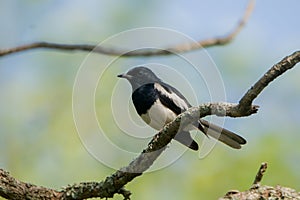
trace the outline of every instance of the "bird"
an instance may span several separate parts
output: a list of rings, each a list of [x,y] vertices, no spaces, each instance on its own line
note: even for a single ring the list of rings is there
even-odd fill
[[[126,73],[117,75],[117,77],[127,79],[132,87],[132,101],[139,116],[151,127],[157,130],[161,130],[166,124],[172,121],[180,114],[188,109],[192,106],[184,96],[184,95],[175,88],[164,82],[150,69],[144,66],[139,66],[131,69]],[[197,151],[199,147],[196,141],[191,136],[190,131],[193,129],[197,129],[204,133],[208,137],[210,136],[235,149],[240,149],[242,145],[246,144],[246,140],[242,137],[226,129],[200,118],[198,121],[191,123],[192,128],[184,128],[177,133],[174,139],[193,150]]]

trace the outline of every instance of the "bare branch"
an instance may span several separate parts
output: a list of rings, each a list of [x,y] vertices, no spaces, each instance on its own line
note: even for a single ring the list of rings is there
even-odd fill
[[[0,57],[11,54],[32,49],[43,48],[60,50],[69,51],[85,51],[103,54],[109,55],[126,56],[144,56],[165,55],[169,55],[169,54],[186,52],[198,49],[227,44],[232,41],[246,24],[254,8],[255,0],[250,0],[243,16],[233,31],[227,35],[222,37],[211,38],[199,41],[195,43],[182,44],[167,48],[163,50],[153,49],[141,49],[133,51],[128,51],[125,49],[121,49],[116,47],[112,48],[100,46],[84,44],[62,44],[46,42],[36,42],[8,49],[0,50]]]
[[[6,198],[13,199],[22,199],[22,194],[24,199],[31,195],[30,198],[35,199],[36,195],[42,194],[44,199],[71,199],[69,200],[82,199],[96,197],[105,198],[112,197],[117,193],[122,194],[125,199],[129,199],[130,192],[125,190],[124,186],[132,180],[140,175],[151,167],[151,166],[161,153],[165,150],[167,145],[175,136],[180,126],[206,116],[211,115],[235,117],[239,117],[248,116],[257,112],[258,106],[251,105],[252,102],[269,83],[289,69],[295,66],[300,60],[300,51],[298,51],[288,56],[272,67],[242,98],[238,104],[226,103],[209,103],[203,104],[197,107],[193,107],[181,114],[172,122],[166,125],[160,132],[155,135],[148,145],[137,158],[132,161],[128,166],[122,168],[101,182],[91,182],[75,184],[67,187],[61,191],[57,191],[41,187],[35,186],[31,184],[20,182],[9,176],[9,174],[1,169],[0,174],[0,195]],[[260,181],[259,176],[258,178],[256,182]]]
[[[253,183],[253,185],[256,185],[260,183],[262,179],[264,174],[266,171],[267,167],[267,163],[265,162],[263,163],[262,163],[255,177],[255,179]]]
[[[221,200],[248,200],[267,199],[300,199],[300,193],[295,190],[291,188],[285,187],[278,185],[275,187],[269,186],[263,185],[265,186],[260,186],[260,182],[265,172],[267,167],[267,163],[262,163],[258,172],[256,175],[254,182],[250,189],[245,191],[241,192],[237,190],[231,190],[226,193],[224,197],[218,199]]]
[[[191,44],[185,44],[179,45],[169,49],[172,52],[180,53],[189,51],[201,48],[206,48],[218,45],[225,45],[231,42],[239,33],[248,21],[254,9],[255,4],[255,0],[249,0],[248,4],[245,10],[243,17],[242,17],[237,25],[234,30],[227,35],[223,37],[220,37],[207,39],[200,41],[196,44],[195,43]]]
[[[8,199],[17,199],[22,200],[29,199],[33,200],[44,199],[59,199],[60,195],[60,193],[59,192],[52,189],[36,186],[32,184],[19,181],[9,175],[9,173],[1,169],[0,170],[0,196],[1,196]]]
[[[241,99],[239,102],[240,108],[238,108],[244,112],[245,110],[249,110],[254,100],[262,91],[265,87],[274,80],[288,70],[292,68],[299,62],[300,62],[300,51],[297,51],[292,54],[286,57],[276,64],[263,75],[246,93]]]

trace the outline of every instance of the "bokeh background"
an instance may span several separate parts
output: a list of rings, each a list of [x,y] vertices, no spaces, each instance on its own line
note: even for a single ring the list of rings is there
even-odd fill
[[[88,52],[71,52],[37,49],[6,56],[0,58],[0,166],[19,179],[28,182],[58,189],[74,182],[101,180],[115,171],[102,164],[86,151],[76,131],[72,113],[72,91],[76,73]],[[199,159],[197,153],[188,151],[169,167],[143,175],[126,186],[133,194],[133,199],[215,199],[223,195],[230,189],[244,190],[249,188],[261,162],[268,162],[269,167],[262,184],[273,185],[279,184],[300,190],[300,161],[299,132],[300,70],[297,66],[268,86],[254,103],[261,106],[258,114],[246,118],[232,119],[226,118],[225,126],[230,129],[243,135],[249,143],[239,151],[230,149],[220,144],[204,159]],[[197,40],[224,35],[233,29],[243,13],[248,1],[199,1],[195,2],[179,1],[100,1],[22,0],[0,0],[0,49],[8,48],[36,41],[44,41],[73,44],[83,43],[96,44],[115,34],[129,29],[150,26],[168,28],[181,32]],[[208,53],[217,65],[223,79],[226,90],[226,94],[228,102],[237,102],[250,86],[269,68],[284,57],[299,49],[300,44],[299,13],[300,2],[298,0],[276,1],[267,0],[257,2],[253,13],[246,26],[231,44],[206,49]],[[96,95],[96,106],[100,113],[111,112],[109,101],[112,85],[116,83],[115,74],[121,72],[125,69],[121,65],[113,68],[110,78],[104,79],[103,95]],[[110,155],[110,151],[104,153],[116,160],[120,160],[119,167],[128,164],[116,155]],[[106,127],[115,126],[112,121],[107,120]],[[142,144],[134,150],[143,149]],[[112,134],[116,131],[122,132],[114,127]],[[122,199],[119,195],[114,199]],[[146,63],[148,58],[142,58]],[[126,140],[121,144],[126,146]],[[198,101],[205,102],[205,98]],[[130,146],[135,145],[128,141]],[[149,128],[149,132],[155,132]]]

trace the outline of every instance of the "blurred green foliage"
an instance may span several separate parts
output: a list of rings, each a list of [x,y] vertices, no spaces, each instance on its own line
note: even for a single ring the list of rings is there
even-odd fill
[[[40,49],[0,58],[0,167],[8,171],[15,177],[23,181],[58,189],[74,182],[103,180],[106,176],[116,171],[103,165],[87,152],[79,138],[74,124],[72,110],[72,92],[74,80],[81,63],[85,58],[86,53],[67,53]],[[261,162],[267,162],[269,166],[262,184],[273,185],[279,184],[300,190],[299,112],[299,69],[293,69],[293,73],[288,73],[271,84],[255,102],[261,106],[259,113],[248,118],[227,120],[226,126],[243,135],[249,142],[242,150],[232,150],[220,144],[204,159],[198,159],[198,153],[188,151],[178,160],[168,167],[160,170],[145,174],[125,186],[133,192],[133,199],[215,199],[223,195],[230,189],[246,190],[250,187]],[[204,0],[196,5],[181,2],[170,5],[156,0],[152,3],[142,4],[100,1],[87,4],[76,1],[69,3],[58,1],[49,2],[25,1],[0,1],[1,31],[0,47],[10,47],[31,41],[47,40],[70,43],[99,42],[111,34],[130,28],[141,26],[160,26],[177,29],[198,37],[220,35],[231,26],[225,17],[236,20],[240,15],[245,3],[232,8],[227,7],[212,13],[214,7]],[[208,50],[218,66],[224,80],[229,101],[236,102],[246,90],[266,69],[299,46],[299,29],[293,29],[283,33],[273,33],[275,27],[261,16],[273,18],[277,16],[276,9],[283,11],[299,7],[299,1],[294,1],[295,6],[283,7],[279,4],[270,11],[267,7],[268,3],[258,3],[252,20],[235,42],[227,46]],[[145,146],[140,143],[136,147],[131,140],[118,140],[118,136],[122,133],[111,119],[110,98],[112,89],[117,80],[116,75],[125,69],[121,63],[107,73],[101,83],[105,88],[95,94],[97,115],[106,131],[111,131],[110,139],[137,152]],[[203,17],[198,18],[203,25],[211,24],[202,32],[193,26],[199,22],[192,21],[198,13],[194,9],[202,4],[207,6],[205,14],[210,16],[207,24]],[[113,155],[121,167],[127,164],[119,155]],[[287,23],[294,27],[291,15],[286,11],[285,15]],[[7,23],[6,18],[10,18],[13,23]],[[209,32],[215,24],[215,30]],[[123,199],[119,195],[114,199]],[[171,24],[169,19],[176,19]],[[103,152],[109,156],[111,152]],[[94,65],[102,66],[100,62]],[[280,26],[286,26],[278,22]],[[149,132],[155,132],[149,128]]]

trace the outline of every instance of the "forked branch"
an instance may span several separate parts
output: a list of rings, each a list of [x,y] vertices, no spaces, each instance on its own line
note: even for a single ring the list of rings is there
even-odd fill
[[[70,200],[91,198],[94,197],[107,198],[112,197],[116,194],[121,194],[128,200],[131,193],[123,188],[124,186],[135,178],[139,176],[148,169],[158,157],[165,149],[169,142],[174,138],[181,123],[187,123],[199,118],[209,115],[236,117],[248,116],[257,112],[258,107],[251,105],[253,101],[269,83],[289,69],[290,69],[300,62],[300,51],[297,51],[286,57],[276,64],[260,79],[249,90],[241,99],[238,104],[226,103],[209,103],[194,107],[179,115],[176,119],[165,126],[160,132],[156,134],[148,145],[137,158],[132,161],[129,165],[120,169],[100,182],[85,182],[69,186],[60,191],[53,190],[48,188],[40,187],[30,184],[21,182],[16,180],[3,170],[0,170],[0,196],[10,199],[40,199],[66,199]]]

